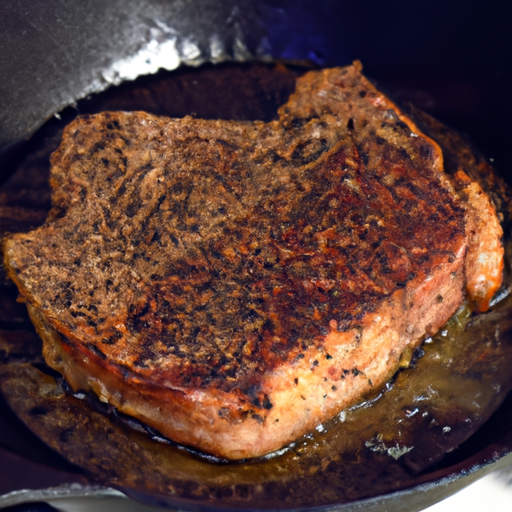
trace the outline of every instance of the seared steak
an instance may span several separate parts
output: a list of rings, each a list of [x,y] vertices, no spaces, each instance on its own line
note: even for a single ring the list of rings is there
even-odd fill
[[[162,118],[143,113],[108,112],[79,118],[66,128],[61,145],[52,157],[53,208],[44,226],[30,233],[10,236],[4,246],[6,268],[19,289],[45,345],[46,362],[62,373],[73,389],[90,389],[125,413],[133,415],[175,441],[221,457],[236,459],[257,456],[276,450],[376,390],[395,372],[401,357],[439,329],[467,297],[482,312],[501,283],[503,262],[502,231],[493,205],[480,186],[460,168],[450,175],[444,172],[442,149],[360,74],[359,63],[347,68],[310,72],[298,80],[296,91],[279,111],[279,119],[266,123]]]

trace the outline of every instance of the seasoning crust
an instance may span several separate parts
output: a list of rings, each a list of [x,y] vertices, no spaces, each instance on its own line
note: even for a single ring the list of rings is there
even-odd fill
[[[279,448],[379,387],[393,374],[403,353],[416,347],[425,335],[435,334],[468,296],[483,311],[500,284],[503,264],[502,231],[491,199],[461,168],[449,176],[444,172],[443,151],[361,74],[360,63],[349,67],[310,72],[298,79],[296,90],[272,122],[207,121],[193,118],[171,119],[140,112],[108,112],[78,118],[66,128],[60,148],[52,155],[52,210],[44,226],[30,233],[10,236],[3,245],[8,275],[16,282],[45,346],[46,361],[62,373],[74,389],[90,389],[122,411],[134,415],[176,441],[221,457],[236,459],[262,455]]]

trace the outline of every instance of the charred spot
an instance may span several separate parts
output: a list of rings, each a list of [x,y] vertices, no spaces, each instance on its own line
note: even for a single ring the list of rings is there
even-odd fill
[[[133,198],[132,202],[127,205],[125,210],[126,214],[129,218],[133,218],[141,208],[142,204],[140,197],[133,197]]]
[[[396,126],[405,131],[408,132],[410,131],[410,129],[406,123],[402,121],[397,121],[396,124]]]
[[[110,161],[106,158],[101,158],[102,163],[106,166],[108,166],[110,163]]]
[[[305,164],[309,163],[314,162],[328,149],[328,143],[326,139],[322,138],[317,141],[315,140],[311,140],[304,143],[299,143],[296,147],[292,153],[291,158],[295,160],[299,160],[300,164]]]
[[[350,131],[354,130],[354,122],[352,118],[350,118],[347,123],[347,129],[352,130]]]
[[[216,142],[229,149],[233,151],[240,149],[239,146],[236,145],[232,143],[230,143],[222,139],[216,139]]]
[[[268,159],[269,157],[272,162],[272,163],[276,163],[283,159],[282,158],[277,152],[273,150],[269,150],[267,153]]]
[[[251,418],[255,420],[259,423],[262,424],[264,423],[264,420],[262,416],[258,414],[251,411],[252,412],[251,417]]]
[[[115,344],[118,340],[122,338],[122,335],[118,332],[116,332],[110,336],[102,338],[101,342],[106,345],[111,345]]]
[[[49,411],[50,410],[43,406],[35,406],[29,410],[29,415],[34,416],[42,416],[46,415]]]
[[[63,301],[66,308],[69,308],[72,304],[73,299],[73,295],[72,291],[68,288],[67,288],[63,295]]]
[[[150,244],[157,242],[160,243],[161,241],[160,234],[158,230],[155,230],[155,231],[150,241]]]
[[[171,234],[170,237],[171,240],[173,244],[177,247],[179,246],[179,241],[175,236]]]
[[[218,416],[225,419],[228,418],[229,418],[230,413],[229,408],[225,407],[223,407],[218,410]]]
[[[262,403],[262,407],[267,410],[269,410],[273,408],[273,405],[270,400],[267,394],[266,393],[263,397]]]
[[[150,305],[149,301],[147,301],[139,312],[135,314],[135,316],[136,318],[145,316],[149,311],[150,307]]]
[[[431,145],[426,142],[420,145],[420,154],[422,158],[428,159],[432,157],[432,153],[433,149],[432,149]]]
[[[105,149],[105,144],[103,141],[99,141],[95,143],[91,149],[91,151],[93,154],[97,152],[102,151]]]
[[[290,122],[290,126],[293,128],[300,128],[314,119],[318,119],[317,118],[316,116],[308,116],[310,117],[300,118],[293,118]]]
[[[229,378],[235,378],[237,374],[238,370],[237,366],[233,366],[227,368],[223,368],[224,375]]]
[[[145,369],[149,368],[149,366],[145,358],[144,360],[140,355],[134,362],[134,364],[136,367]]]
[[[352,375],[354,376],[358,376],[363,374],[363,372],[362,372],[357,368],[353,368],[352,371]]]
[[[251,405],[256,406],[254,407],[260,408],[262,407],[261,404],[259,397],[256,397],[256,398],[250,401]]]
[[[98,357],[104,360],[106,359],[106,355],[95,345],[92,343],[89,342],[85,344],[86,346],[90,351],[91,352]]]
[[[71,426],[61,431],[58,436],[61,442],[66,443],[70,440],[73,434],[74,430],[75,427]]]
[[[363,90],[359,91],[359,95],[362,99],[363,98],[367,95],[367,91]]]
[[[211,289],[211,283],[210,281],[206,281],[206,282],[196,285],[196,288],[195,288],[198,293],[202,293],[206,291]]]
[[[410,160],[410,158],[408,154],[406,149],[403,148],[399,150],[399,152],[401,159],[406,160]]]
[[[346,332],[351,329],[351,326],[349,321],[340,319],[341,320],[338,320],[337,328],[337,332]]]
[[[114,199],[114,201],[118,198],[124,196],[126,193],[126,184],[123,182],[120,186],[117,193],[117,197],[112,199]]]
[[[364,165],[366,168],[368,165],[369,159],[369,155],[365,152],[358,148],[359,152],[359,156],[361,160],[361,161]]]
[[[419,264],[423,264],[427,263],[430,259],[430,255],[427,254],[417,257],[417,260]]]
[[[260,315],[259,314],[258,312],[253,309],[248,309],[247,312],[244,313],[244,319],[250,323],[258,319]]]
[[[306,143],[299,143],[295,148],[291,155],[291,158],[294,159],[301,159],[304,149],[307,145],[307,141]]]
[[[275,328],[275,326],[272,320],[271,319],[267,319],[264,323],[262,327],[263,332],[264,331],[273,332]]]
[[[258,385],[251,385],[241,390],[246,396],[252,400],[258,399],[258,395],[260,390],[260,386]]]
[[[160,196],[157,201],[157,206],[156,210],[159,211],[161,205],[165,200],[167,196],[165,195],[167,194],[164,194]]]
[[[106,124],[107,129],[112,130],[116,129],[116,130],[120,129],[120,125],[118,121],[119,120],[114,120]]]

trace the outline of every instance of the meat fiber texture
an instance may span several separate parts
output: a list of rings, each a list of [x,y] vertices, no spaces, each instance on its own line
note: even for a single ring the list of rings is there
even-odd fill
[[[439,329],[467,298],[482,312],[501,283],[503,263],[502,230],[491,199],[462,167],[446,174],[441,149],[362,75],[360,63],[348,67],[309,72],[297,80],[296,90],[272,122],[207,121],[193,118],[171,119],[140,112],[108,112],[76,118],[65,130],[61,145],[51,158],[52,209],[45,224],[30,233],[9,236],[4,245],[5,265],[26,303],[43,342],[48,364],[61,372],[73,389],[91,390],[122,412],[134,416],[176,442],[222,458],[239,459],[263,455],[279,449],[380,388],[396,371],[401,357]]]

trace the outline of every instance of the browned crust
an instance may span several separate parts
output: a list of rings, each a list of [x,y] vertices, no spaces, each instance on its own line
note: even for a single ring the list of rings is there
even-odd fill
[[[436,141],[444,154],[444,171],[451,176],[455,176],[458,171],[462,169],[472,181],[478,183],[489,198],[498,215],[500,222],[504,225],[508,225],[512,219],[512,203],[510,190],[503,179],[495,171],[487,159],[474,147],[469,139],[455,130],[444,125],[424,112],[411,105],[405,105],[405,113],[412,118],[420,130]]]
[[[442,150],[361,75],[359,64],[352,67],[308,73],[298,81],[296,92],[279,112],[279,120],[265,124],[159,118],[143,113],[106,113],[78,119],[66,129],[61,146],[52,156],[53,209],[45,226],[29,234],[10,237],[4,245],[7,270],[29,302],[48,353],[58,351],[63,362],[47,358],[77,386],[87,385],[126,412],[134,414],[175,440],[227,458],[253,457],[278,448],[385,382],[396,368],[401,353],[441,326],[463,301],[466,278],[478,263],[479,250],[469,266],[465,253],[475,245],[479,211],[491,220],[487,241],[500,241],[501,233],[492,204],[479,202],[480,192],[461,185],[464,196],[457,196],[457,186],[444,175]],[[494,274],[470,295],[484,307],[501,282],[502,247],[498,242],[489,253]]]
[[[443,125],[435,119],[411,105],[407,105],[407,112],[422,130],[435,140],[441,149],[443,154],[445,172],[452,178],[451,182],[466,206],[466,234],[470,240],[468,246],[468,254],[466,258],[466,275],[467,287],[470,297],[477,302],[477,310],[486,311],[492,298],[502,279],[504,252],[502,240],[503,232],[501,225],[509,226],[512,215],[512,204],[510,191],[503,180],[494,170],[487,160],[471,144],[469,140],[454,130]]]

